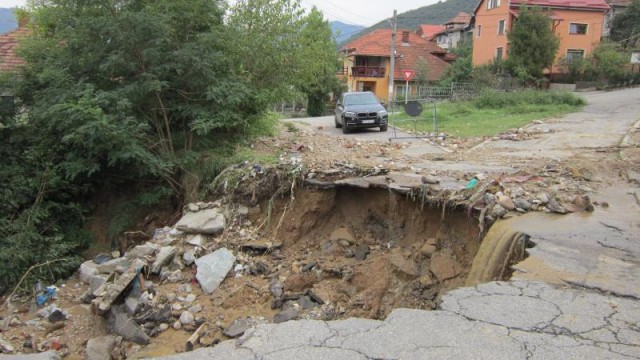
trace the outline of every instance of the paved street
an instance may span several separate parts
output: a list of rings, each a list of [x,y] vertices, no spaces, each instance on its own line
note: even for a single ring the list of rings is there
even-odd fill
[[[166,358],[173,359],[517,359],[640,359],[640,208],[633,197],[636,185],[607,182],[611,184],[593,198],[597,201],[606,201],[609,206],[587,215],[583,213],[564,216],[529,214],[509,220],[514,228],[528,233],[536,244],[525,261],[519,264],[511,281],[482,284],[472,288],[460,288],[445,295],[440,309],[435,311],[396,309],[383,321],[356,319],[326,322],[305,320],[257,326],[237,340],[226,341],[216,347]],[[594,148],[616,146],[631,126],[640,119],[640,88],[609,92],[596,92],[584,95],[590,102],[583,111],[547,124],[552,131],[529,141],[485,143],[482,147],[493,149],[492,156],[529,156],[568,157]],[[331,117],[307,120],[315,129],[340,136]],[[474,159],[461,165],[470,169],[487,167],[493,158]],[[383,132],[363,131],[349,136],[377,139],[386,137]]]

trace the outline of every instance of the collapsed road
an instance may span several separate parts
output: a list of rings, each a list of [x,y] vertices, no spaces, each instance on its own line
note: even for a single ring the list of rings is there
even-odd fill
[[[327,359],[498,358],[640,358],[640,307],[638,171],[640,167],[639,89],[587,94],[589,103],[582,112],[560,119],[550,119],[496,138],[473,143],[455,142],[424,145],[422,140],[397,144],[367,140],[366,133],[336,137],[326,136],[315,123],[256,145],[260,149],[284,152],[277,167],[239,167],[229,170],[213,185],[221,196],[215,200],[186,205],[180,220],[121,250],[122,257],[89,259],[52,302],[35,314],[16,308],[2,314],[1,345],[6,352],[38,353],[43,358],[123,358],[166,357],[170,359],[297,359],[302,357]]]

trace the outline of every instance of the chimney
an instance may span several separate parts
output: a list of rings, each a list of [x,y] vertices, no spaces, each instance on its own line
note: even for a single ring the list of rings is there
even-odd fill
[[[409,31],[403,31],[402,34],[402,43],[404,43],[408,44],[409,42]]]

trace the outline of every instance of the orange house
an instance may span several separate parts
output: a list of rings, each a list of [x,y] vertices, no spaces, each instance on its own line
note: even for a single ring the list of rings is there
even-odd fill
[[[473,45],[472,64],[476,66],[490,63],[497,59],[501,60],[507,57],[509,44],[507,38],[507,34],[517,19],[520,8],[525,7],[540,7],[551,17],[553,31],[560,40],[560,45],[551,72],[555,73],[563,71],[559,65],[559,60],[565,58],[569,60],[584,57],[592,53],[594,49],[600,42],[605,15],[610,8],[604,0],[481,0],[474,11],[475,23],[473,38]]]
[[[343,71],[338,75],[347,79],[348,91],[372,91],[382,102],[387,102],[390,91],[393,90],[393,97],[403,97],[406,90],[406,82],[403,77],[402,69],[411,70],[418,74],[422,68],[426,67],[426,81],[435,81],[440,79],[450,65],[448,61],[453,60],[444,49],[408,30],[398,30],[395,51],[394,75],[390,76],[390,68],[392,33],[392,29],[380,29],[364,35],[343,46],[339,51],[343,53],[344,59]],[[416,93],[418,84],[415,77],[409,84],[409,93]]]

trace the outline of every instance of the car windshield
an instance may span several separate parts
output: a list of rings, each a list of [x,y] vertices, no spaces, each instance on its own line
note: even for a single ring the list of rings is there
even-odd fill
[[[364,93],[360,94],[352,94],[345,96],[344,105],[370,105],[379,103],[374,95],[369,93]]]

